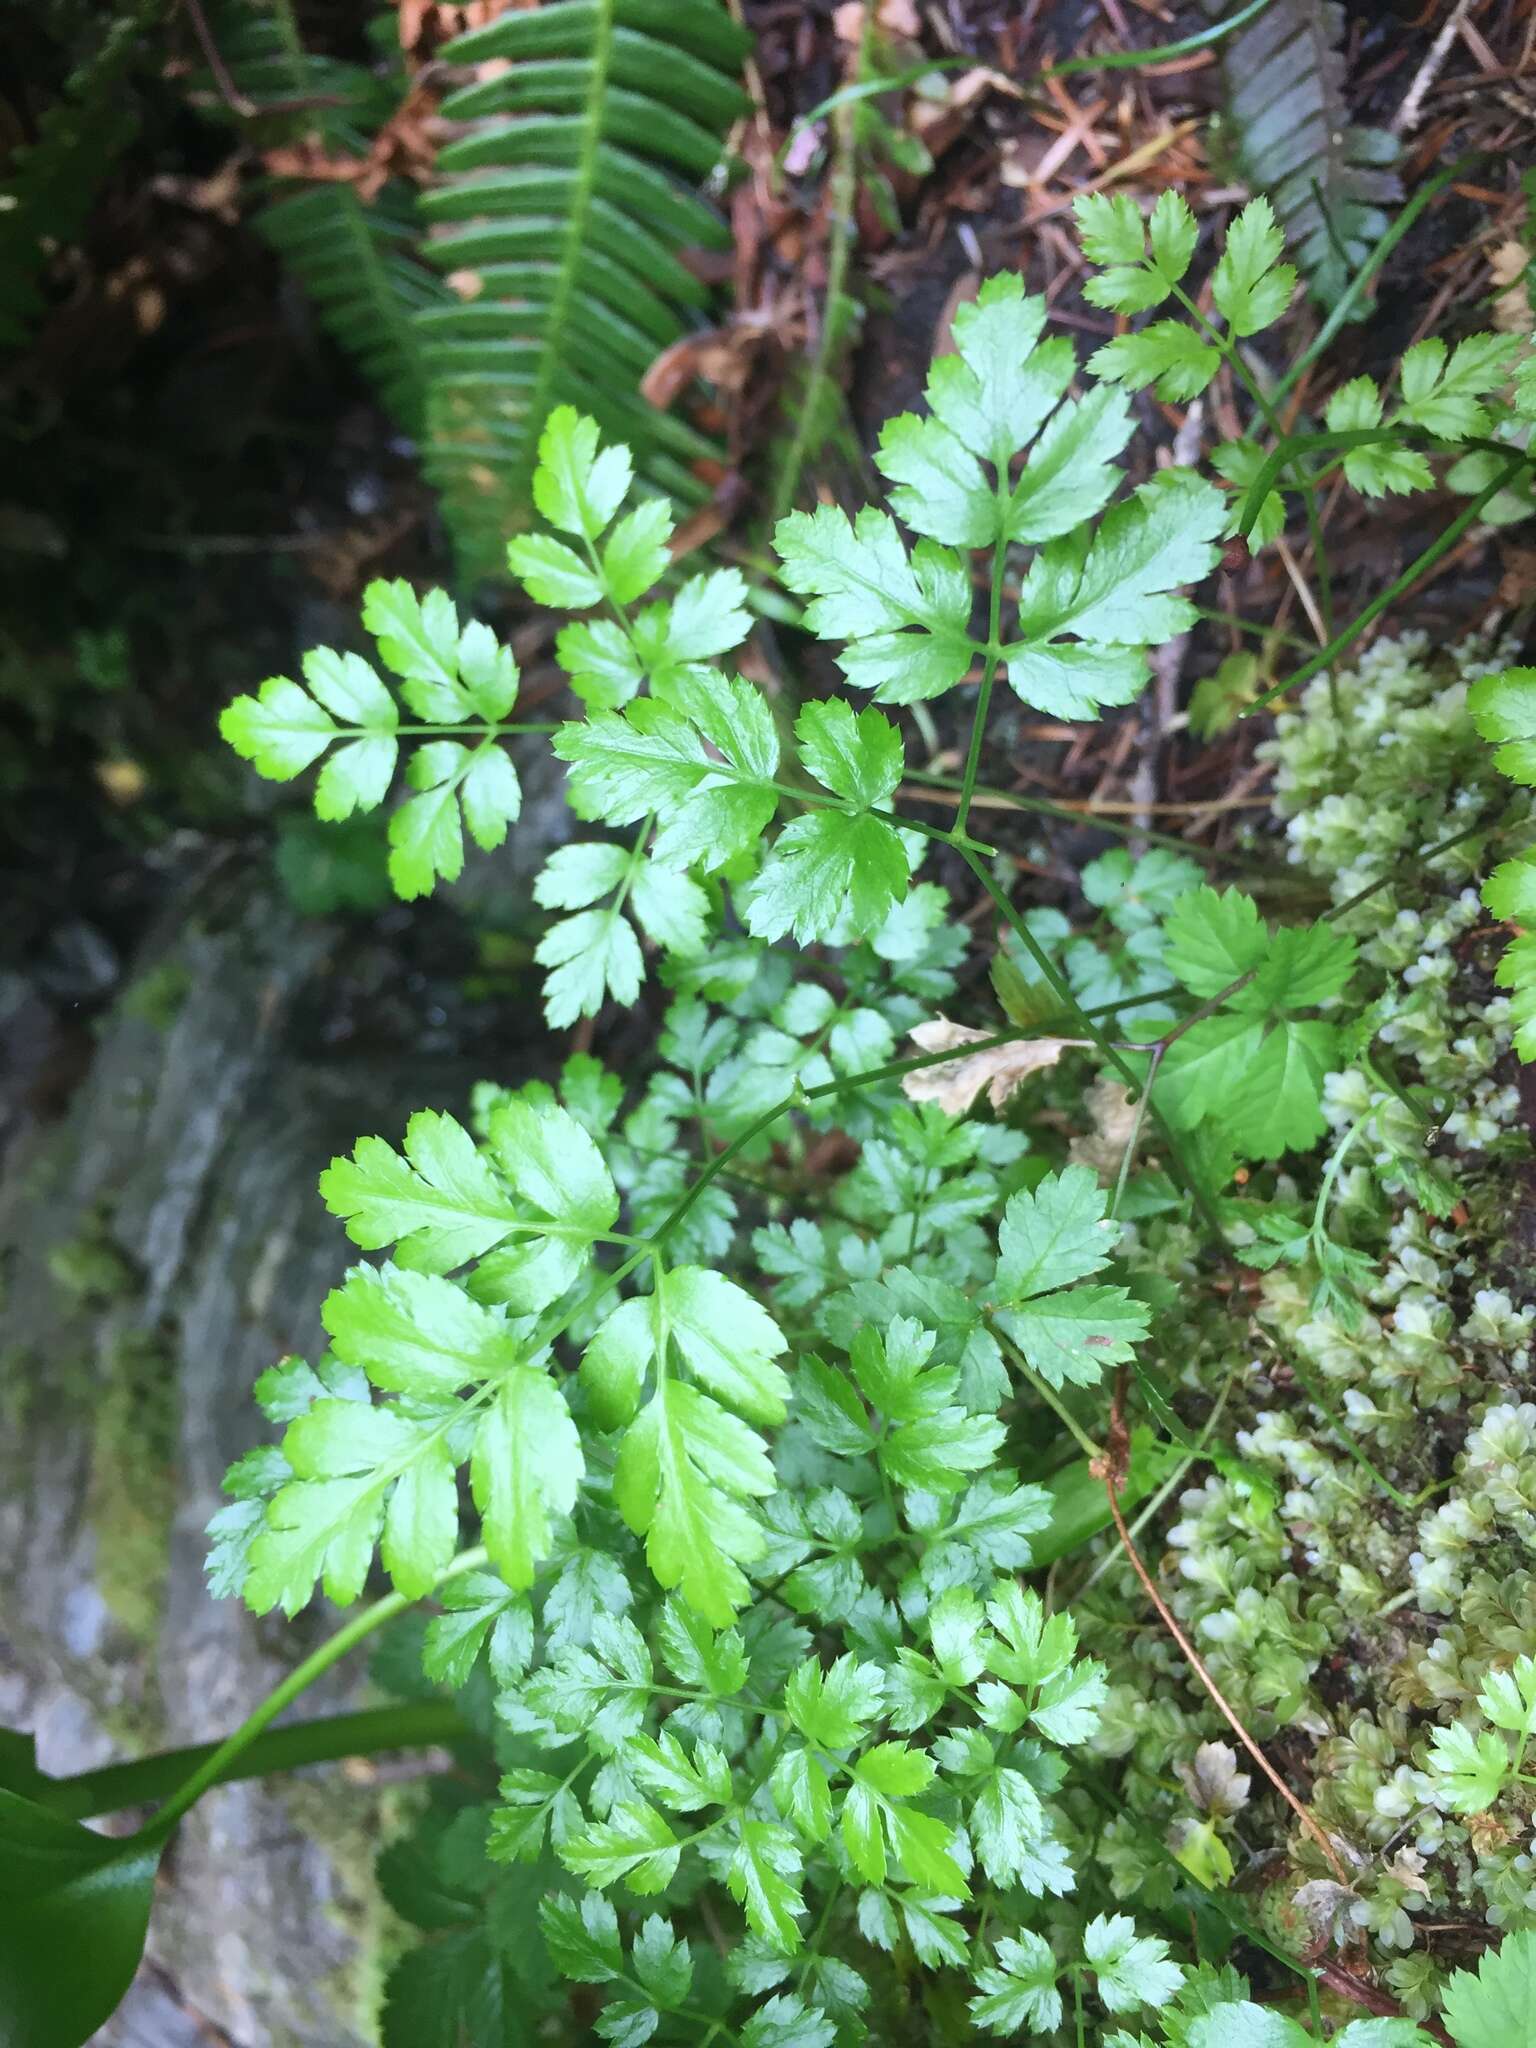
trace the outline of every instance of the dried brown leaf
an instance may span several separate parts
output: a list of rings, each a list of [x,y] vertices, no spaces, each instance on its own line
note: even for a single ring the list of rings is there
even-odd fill
[[[1102,1180],[1111,1180],[1118,1172],[1122,1158],[1136,1128],[1137,1109],[1124,1085],[1111,1075],[1101,1075],[1086,1092],[1085,1105],[1093,1124],[1091,1130],[1072,1139],[1069,1148],[1070,1160],[1090,1166]]]
[[[1231,1745],[1220,1741],[1209,1741],[1200,1745],[1191,1764],[1179,1764],[1176,1769],[1193,1803],[1203,1812],[1213,1815],[1234,1816],[1247,1802],[1251,1788],[1251,1776],[1237,1769],[1237,1753]]]
[[[1082,1041],[1053,1037],[1044,1037],[995,1046],[907,1074],[902,1081],[903,1090],[912,1101],[936,1101],[949,1115],[964,1115],[985,1086],[991,1106],[1000,1110],[1027,1075],[1054,1066],[1064,1050]],[[960,1025],[941,1016],[914,1028],[908,1036],[921,1052],[944,1052],[969,1044],[984,1043],[995,1034]]]

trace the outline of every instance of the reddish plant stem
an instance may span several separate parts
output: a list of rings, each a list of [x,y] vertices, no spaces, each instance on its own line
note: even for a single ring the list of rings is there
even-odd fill
[[[1137,1551],[1120,1509],[1116,1476],[1106,1459],[1101,1475],[1121,1547],[1162,1621],[1211,1698],[1253,1760],[1320,1847],[1334,1875],[1345,1887],[1351,1884],[1350,1874],[1321,1824],[1288,1785],[1266,1757],[1220,1689],[1166,1603]]]

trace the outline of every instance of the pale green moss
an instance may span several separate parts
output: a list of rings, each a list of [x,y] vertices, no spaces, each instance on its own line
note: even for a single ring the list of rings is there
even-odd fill
[[[86,1514],[96,1536],[95,1580],[114,1622],[136,1641],[150,1646],[158,1637],[168,1563],[169,1534],[175,1508],[177,1419],[174,1364],[156,1344],[139,1334],[124,1333],[112,1347],[104,1379],[95,1392]]]
[[[1342,1891],[1315,1846],[1258,1780],[1243,1811],[1220,1824],[1239,1868],[1248,1855],[1269,1935],[1298,1955],[1339,1940],[1359,1943],[1410,2013],[1432,2011],[1442,1970],[1466,1958],[1454,1927],[1536,1927],[1533,1794],[1514,1786],[1485,1815],[1448,1813],[1425,1762],[1432,1730],[1466,1716],[1483,1675],[1536,1645],[1536,1407],[1520,1398],[1529,1385],[1536,1308],[1508,1289],[1503,1238],[1515,1224],[1511,1156],[1527,1156],[1505,1001],[1490,984],[1496,946],[1477,898],[1477,879],[1529,817],[1530,797],[1497,777],[1465,714],[1467,682],[1504,656],[1472,645],[1433,656],[1422,637],[1380,643],[1331,689],[1320,677],[1268,744],[1292,859],[1340,905],[1386,873],[1391,881],[1344,918],[1359,947],[1365,1000],[1375,1000],[1376,1045],[1400,1082],[1439,1098],[1430,1134],[1358,1065],[1330,1079],[1325,1107],[1339,1135],[1372,1111],[1334,1211],[1377,1269],[1356,1322],[1311,1305],[1313,1273],[1280,1266],[1260,1278],[1246,1315],[1199,1286],[1188,1226],[1155,1218],[1138,1226],[1130,1257],[1148,1276],[1190,1275],[1161,1325],[1165,1374],[1194,1412],[1231,1382],[1224,1436],[1244,1466],[1198,1467],[1162,1524],[1145,1538],[1170,1602],[1224,1692],[1359,1869]],[[1101,1570],[1102,1628],[1077,1612],[1115,1683],[1097,1747],[1119,1763],[1129,1817],[1096,1848],[1117,1897],[1150,1899],[1159,1879],[1133,1834],[1137,1820],[1175,1838],[1197,1811],[1169,1773],[1187,1769],[1199,1745],[1229,1734],[1165,1633],[1125,1626],[1139,1603],[1127,1570],[1110,1556]],[[1414,1159],[1457,1181],[1462,1199],[1443,1216],[1424,1213]],[[1313,1196],[1327,1148],[1280,1177],[1291,1200]],[[1470,837],[1432,861],[1421,850],[1470,827]],[[1327,1400],[1332,1425],[1308,1397],[1300,1374]],[[1340,1428],[1382,1477],[1348,1456]]]

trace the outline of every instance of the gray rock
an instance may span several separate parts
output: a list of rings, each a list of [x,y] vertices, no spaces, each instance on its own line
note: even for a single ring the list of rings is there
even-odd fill
[[[41,1768],[62,1776],[157,1747],[204,1741],[230,1730],[328,1626],[325,1615],[258,1621],[234,1603],[212,1601],[203,1584],[204,1532],[229,1461],[268,1432],[249,1396],[255,1376],[287,1350],[316,1355],[319,1305],[350,1250],[314,1194],[318,1171],[363,1130],[397,1131],[412,1106],[462,1104],[473,1073],[456,1059],[330,1057],[311,1039],[335,935],[251,894],[249,876],[199,886],[149,942],[62,1118],[48,1122],[22,1092],[44,1056],[16,1061],[0,1127],[11,1139],[0,1176],[0,1256],[6,1300],[0,1369],[0,1720],[36,1732]],[[222,2038],[259,2048],[355,2048],[366,2036],[367,1926],[378,1919],[358,1841],[377,1825],[377,1800],[330,1769],[327,1798],[299,1803],[337,1811],[331,1839],[296,1825],[291,1784],[237,1784],[212,1793],[183,1825],[166,1859],[145,1972],[124,2009],[98,2038],[104,2048],[188,2048]],[[302,1713],[331,1711],[358,1693],[356,1669],[307,1694]],[[13,987],[3,1021],[36,1036],[52,1012]]]

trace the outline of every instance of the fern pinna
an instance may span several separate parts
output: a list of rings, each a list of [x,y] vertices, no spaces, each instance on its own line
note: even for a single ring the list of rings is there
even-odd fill
[[[433,400],[425,458],[473,564],[499,569],[506,534],[525,523],[538,433],[553,406],[570,402],[631,443],[646,479],[680,499],[701,495],[689,465],[718,451],[685,422],[647,407],[636,388],[652,360],[682,334],[705,300],[705,289],[683,259],[689,247],[728,247],[724,223],[693,189],[715,170],[726,129],[748,106],[737,79],[748,38],[714,0],[558,0],[532,11],[513,11],[447,45],[442,61],[483,75],[447,96],[440,113],[463,131],[443,146],[420,210],[431,228],[425,255],[454,278],[464,300],[431,310],[420,321]]]
[[[682,419],[649,407],[638,393],[646,368],[700,317],[708,296],[687,252],[728,246],[723,220],[697,191],[718,165],[729,126],[748,106],[737,77],[748,39],[717,0],[559,0],[507,14],[443,47],[434,69],[454,82],[438,113],[449,135],[422,190],[397,178],[366,202],[346,179],[282,175],[258,223],[313,299],[328,331],[359,360],[394,416],[421,444],[426,474],[438,486],[466,577],[503,575],[505,537],[527,523],[538,432],[554,405],[571,402],[631,445],[641,476],[677,501],[704,496],[697,466],[719,457],[714,443]],[[400,102],[406,81],[398,65],[371,68],[306,52],[286,0],[229,0],[215,17],[225,66],[260,121],[259,137],[315,143],[324,155],[361,160]],[[220,112],[220,96],[205,82],[204,105]]]
[[[1239,165],[1252,189],[1269,197],[1309,290],[1325,306],[1332,307],[1387,226],[1385,207],[1402,195],[1393,167],[1399,152],[1395,138],[1384,130],[1353,124],[1345,94],[1345,68],[1341,49],[1345,10],[1333,0],[1270,0],[1257,17],[1225,40],[1219,50],[1225,109]],[[1204,0],[1207,13],[1216,20],[1232,12],[1228,0]]]
[[[426,352],[415,325],[418,314],[448,296],[446,286],[418,260],[413,193],[396,179],[367,202],[346,178],[307,179],[283,174],[270,179],[267,201],[256,214],[256,225],[312,300],[323,327],[358,361],[393,417],[412,435],[422,432],[426,407]],[[228,0],[214,17],[222,61],[252,113],[253,133],[267,145],[311,143],[326,157],[360,159],[396,104],[402,81],[355,63],[316,56],[305,48],[287,0]],[[198,95],[209,113],[229,112],[211,78],[201,80]]]

